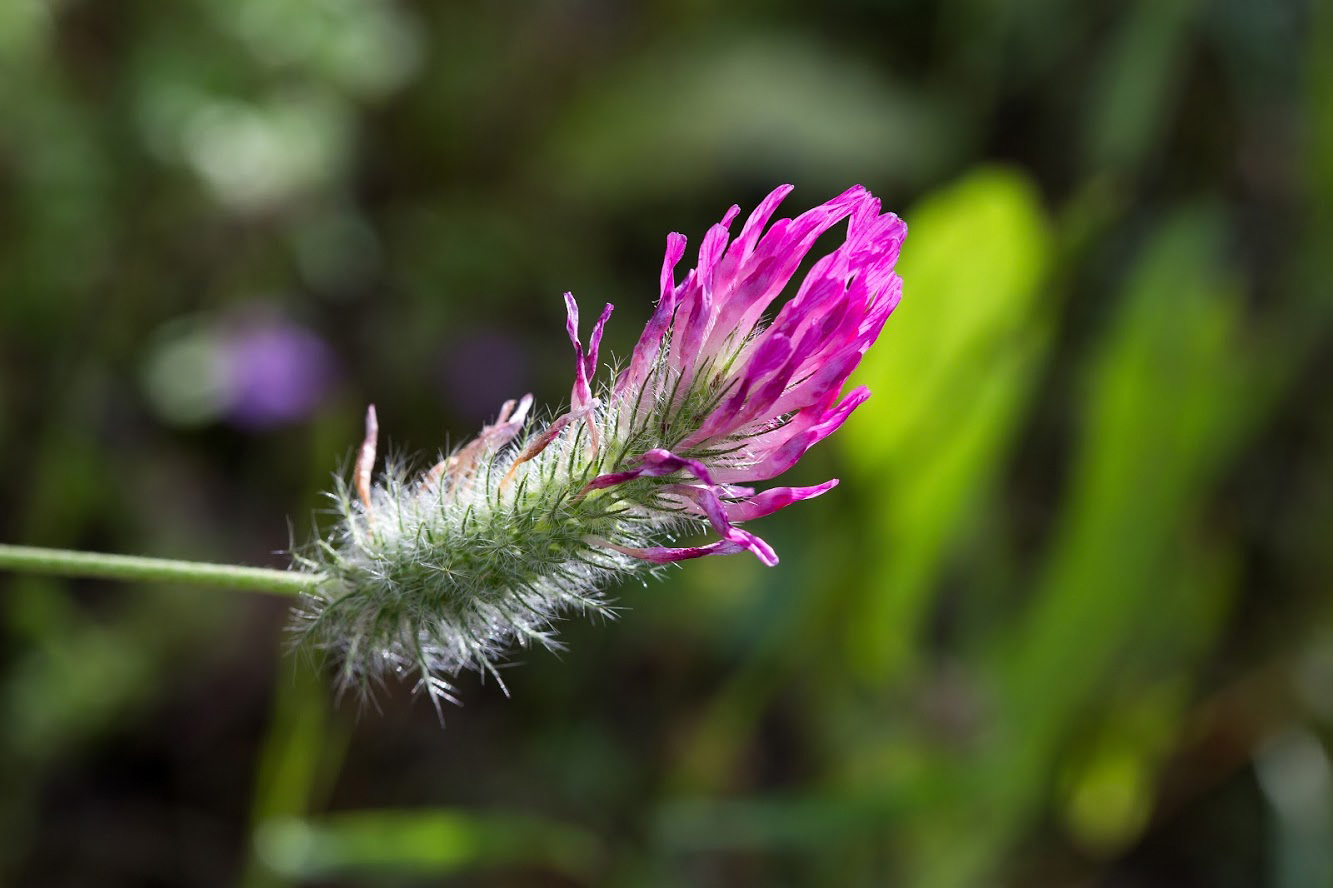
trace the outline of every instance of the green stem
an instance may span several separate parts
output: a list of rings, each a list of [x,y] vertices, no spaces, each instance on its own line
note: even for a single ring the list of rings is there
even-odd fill
[[[124,580],[168,581],[273,593],[293,596],[316,585],[322,579],[318,574],[220,564],[0,544],[0,569],[72,577],[89,577]]]

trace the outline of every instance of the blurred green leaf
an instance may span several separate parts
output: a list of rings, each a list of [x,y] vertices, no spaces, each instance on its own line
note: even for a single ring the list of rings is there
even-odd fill
[[[1153,0],[1139,0],[1120,21],[1111,48],[1102,58],[1095,91],[1087,106],[1087,153],[1092,169],[1134,170],[1156,143],[1169,120],[1167,112],[1180,91],[1178,82],[1184,63],[1184,45],[1199,0],[1176,0],[1164,3]]]
[[[251,825],[306,815],[313,805],[319,804],[334,778],[346,744],[346,731],[331,720],[323,677],[308,659],[299,659],[285,681],[280,681],[274,703],[271,723],[261,754],[255,780],[255,796],[251,811]],[[258,866],[252,853],[242,884],[250,888],[270,888],[280,884],[280,873]]]
[[[1189,696],[1189,688],[1174,669],[1166,679],[1129,683],[1117,693],[1109,693],[1101,715],[1086,719],[1090,740],[1068,757],[1058,778],[1057,792],[1066,829],[1083,852],[1104,859],[1122,852],[1138,840],[1154,812],[1158,765],[1178,733]],[[1197,594],[1197,590],[1181,586],[1170,590],[1187,598]]]
[[[1070,501],[1025,631],[1014,638],[1005,682],[1036,708],[1053,712],[1076,700],[1102,673],[1106,659],[1156,599],[1153,589],[1171,540],[1186,526],[1204,488],[1234,451],[1244,430],[1239,421],[1251,415],[1249,355],[1240,337],[1243,326],[1235,288],[1222,264],[1222,233],[1214,214],[1198,211],[1177,216],[1154,239],[1129,281],[1127,308],[1096,359],[1085,409],[1080,449],[1074,466]]]
[[[838,847],[864,838],[882,825],[886,819],[907,815],[907,799],[886,800],[883,796],[842,796],[832,793],[821,793],[805,797],[783,797],[743,799],[674,801],[662,806],[656,818],[657,839],[672,853],[686,853],[727,848]]]
[[[807,40],[749,34],[727,34],[696,43],[682,42],[637,56],[625,69],[600,79],[565,117],[538,158],[548,177],[570,193],[620,202],[668,194],[684,186],[730,174],[743,174],[752,181],[790,181],[839,190],[851,182],[878,179],[915,183],[936,174],[947,165],[952,124],[941,106],[928,103],[842,53]]]
[[[277,873],[296,879],[323,879],[354,874],[443,875],[480,867],[535,867],[586,879],[600,867],[603,852],[598,841],[590,834],[562,824],[527,817],[475,814],[450,809],[365,811],[332,815],[316,820],[282,818],[261,824],[255,836],[258,857]]]
[[[1003,464],[1045,353],[1049,335],[1048,311],[1037,300],[1053,253],[1049,223],[1033,186],[1015,171],[982,170],[926,200],[906,216],[910,230],[899,266],[904,280],[904,299],[886,328],[885,341],[868,355],[858,377],[876,393],[840,435],[840,445],[862,488],[873,496],[866,531],[873,545],[865,554],[866,600],[854,623],[851,656],[862,676],[882,681],[899,672],[909,657],[946,547],[985,498]]]
[[[400,5],[389,2],[360,2],[356,0],[304,0],[300,2],[272,2],[265,0],[204,0],[220,21],[248,47],[261,64],[281,69],[297,68],[312,80],[330,82],[357,96],[379,97],[404,83],[417,69],[423,53],[420,34]]]
[[[0,66],[8,61],[21,59],[26,63],[31,63],[31,58],[41,50],[49,36],[52,14],[47,4],[39,0],[12,0],[0,6]],[[0,86],[0,95],[4,88]]]
[[[1192,611],[1163,596],[1179,595],[1180,559],[1191,551],[1183,545],[1202,504],[1201,496],[1243,439],[1255,400],[1240,306],[1224,260],[1222,229],[1214,212],[1197,210],[1178,213],[1152,237],[1127,281],[1125,307],[1093,359],[1068,501],[1035,587],[1035,597],[1019,625],[1003,633],[987,670],[995,684],[997,720],[983,749],[957,787],[954,806],[943,807],[937,829],[923,829],[917,866],[922,885],[955,886],[974,884],[1041,805],[1053,764],[1087,709],[1136,658],[1167,656],[1174,670],[1187,669],[1206,645],[1178,646],[1181,627],[1168,625],[1157,635],[1140,629]],[[958,854],[947,838],[960,827],[960,816],[972,835],[967,854]],[[1133,816],[1133,800],[1126,797],[1122,817]],[[1164,650],[1147,646],[1152,637],[1165,644]],[[1214,594],[1219,588],[1209,582],[1200,593]],[[1126,831],[1133,822],[1110,824]]]

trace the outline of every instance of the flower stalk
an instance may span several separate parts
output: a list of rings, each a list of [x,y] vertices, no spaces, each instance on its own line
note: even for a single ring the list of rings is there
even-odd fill
[[[324,579],[319,575],[300,571],[278,570],[201,562],[0,544],[0,569],[73,578],[92,578],[131,581],[158,581],[227,588],[289,596],[295,596],[317,587]]]

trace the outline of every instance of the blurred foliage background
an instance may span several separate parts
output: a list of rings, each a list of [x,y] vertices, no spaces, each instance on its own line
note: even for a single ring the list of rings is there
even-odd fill
[[[698,236],[734,201],[747,208],[779,181],[798,185],[791,212],[862,182],[908,219],[904,302],[857,376],[876,396],[794,472],[793,484],[843,477],[838,491],[762,522],[785,561],[771,571],[744,557],[690,563],[661,583],[620,590],[621,621],[565,626],[568,654],[528,653],[506,675],[511,695],[469,676],[443,731],[429,703],[389,686],[370,711],[332,698],[316,667],[283,653],[284,601],[216,591],[0,576],[0,883],[20,885],[482,885],[1333,886],[1333,403],[1333,13],[1307,0],[682,2],[434,3],[427,0],[3,0],[0,30],[0,540],[269,565],[310,530],[331,472],[347,464],[368,401],[400,449],[426,455],[473,432],[506,399],[530,390],[551,407],[567,396],[571,370],[559,293],[617,304],[606,341],[623,356],[650,311],[666,232]]]

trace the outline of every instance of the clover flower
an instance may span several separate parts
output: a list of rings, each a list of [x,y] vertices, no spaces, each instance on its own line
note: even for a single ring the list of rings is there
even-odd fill
[[[551,626],[566,611],[609,614],[603,587],[621,578],[651,573],[664,564],[702,556],[750,552],[768,566],[779,560],[768,543],[740,525],[828,491],[838,482],[757,491],[749,484],[770,480],[794,465],[806,450],[835,431],[870,393],[862,386],[842,394],[844,384],[900,299],[902,281],[893,269],[907,228],[860,185],[792,219],[770,220],[792,187],[783,185],[763,200],[732,240],[730,230],[740,211],[735,205],[703,237],[696,266],[677,284],[675,270],[687,246],[683,235],[668,235],[658,303],[622,372],[606,384],[596,385],[601,338],[613,306],[606,304],[583,345],[577,303],[566,293],[567,329],[576,356],[569,409],[548,421],[533,420],[531,395],[507,403],[477,437],[419,475],[393,464],[373,481],[378,429],[373,406],[351,481],[339,478],[333,495],[341,520],[333,533],[296,561],[327,578],[305,599],[295,626],[300,636],[339,659],[343,686],[363,689],[386,673],[415,673],[433,701],[452,698],[449,678],[470,667],[498,677],[495,664],[513,644],[559,647]],[[816,261],[789,302],[769,313],[819,236],[846,219],[847,236],[834,251]],[[673,546],[676,537],[710,530],[717,539],[700,545]]]

